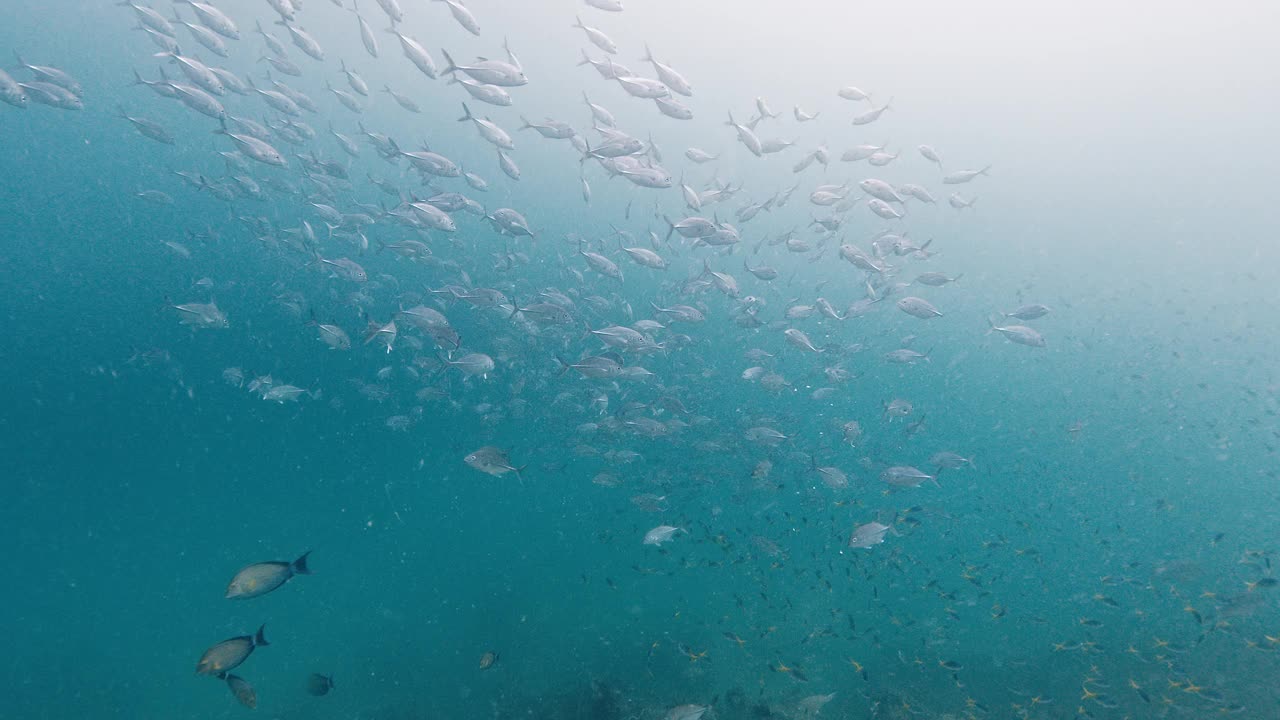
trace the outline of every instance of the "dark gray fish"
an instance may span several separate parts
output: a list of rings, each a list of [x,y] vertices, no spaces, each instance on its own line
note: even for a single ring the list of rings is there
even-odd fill
[[[252,653],[256,647],[270,645],[264,636],[265,624],[259,628],[256,635],[239,636],[222,641],[207,649],[202,655],[197,665],[196,673],[218,677],[223,677],[226,673],[242,664]]]
[[[255,709],[257,704],[256,692],[250,683],[242,678],[233,674],[224,674],[224,678],[231,692],[237,701],[249,709]]]
[[[242,568],[233,578],[228,585],[225,596],[228,599],[242,598],[247,599],[264,595],[280,587],[297,574],[311,574],[306,563],[310,550],[291,563],[280,561],[260,562]]]
[[[315,696],[324,696],[334,688],[333,679],[332,675],[323,675],[316,673],[312,673],[308,678],[306,684],[306,689],[309,694]]]

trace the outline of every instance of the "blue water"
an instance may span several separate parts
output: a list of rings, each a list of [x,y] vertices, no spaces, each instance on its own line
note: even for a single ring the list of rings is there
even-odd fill
[[[373,0],[359,10],[379,33],[380,58],[365,54],[351,12],[313,0],[297,16],[327,51],[322,64],[295,48],[266,2],[219,2],[243,34],[223,61],[176,28],[183,48],[267,87],[255,19],[281,38],[305,76],[280,78],[317,100],[316,139],[297,147],[276,138],[288,168],[249,163],[248,175],[304,183],[298,153],[347,163],[327,124],[361,144],[337,201],[265,188],[266,199],[222,201],[170,172],[229,177],[218,151],[235,150],[213,121],[132,82],[132,67],[153,80],[162,64],[127,6],[6,8],[0,50],[72,73],[84,86],[84,111],[0,105],[0,299],[6,391],[0,406],[0,527],[4,537],[0,718],[228,717],[408,719],[426,716],[650,720],[681,704],[711,705],[714,718],[803,717],[800,699],[835,692],[824,717],[1279,717],[1280,595],[1271,565],[1277,546],[1276,212],[1268,176],[1280,149],[1268,125],[1266,22],[1241,22],[1241,13],[1162,8],[1142,33],[1136,10],[1104,28],[1050,16],[1017,19],[1043,42],[985,24],[1003,8],[934,9],[925,23],[902,8],[802,8],[630,1],[620,15],[569,2],[469,2],[483,33],[469,36],[439,3],[405,3],[403,29],[440,56],[501,58],[505,35],[531,79],[509,108],[486,106],[408,64]],[[457,211],[458,233],[416,235],[385,216],[367,230],[369,251],[329,238],[309,199],[349,212],[397,202],[367,182],[369,173],[428,197],[405,161],[385,163],[358,133],[357,120],[414,151],[422,141],[489,181],[488,193],[445,178],[435,187],[524,213],[537,239],[500,237],[484,219]],[[639,139],[656,143],[677,187],[652,191],[608,175],[567,143],[519,131],[520,117],[565,119],[597,145],[582,90]],[[648,303],[698,305],[708,320],[655,331],[666,351],[623,358],[654,373],[648,382],[589,380],[556,364],[600,351],[582,330],[652,318]],[[643,43],[692,81],[694,121],[673,121],[575,61],[603,55],[570,25],[576,12],[622,45],[617,61],[650,76]],[[483,380],[440,369],[440,349],[403,321],[392,353],[362,342],[366,324],[422,302],[447,314],[467,351],[492,355],[497,369]],[[880,221],[860,202],[825,240],[809,223],[833,211],[808,202],[813,188],[871,178],[926,185],[938,204],[907,203],[904,221]],[[648,241],[685,214],[680,180],[701,192],[718,180],[744,189],[701,214],[737,225],[743,241],[730,249]],[[572,327],[544,328],[429,291],[449,284],[498,289],[526,306],[551,288],[574,298]],[[234,671],[256,687],[258,709],[239,707],[222,682],[192,673],[204,648],[264,625],[270,642]],[[309,549],[312,572],[259,599],[224,600],[226,582],[249,562],[293,559]],[[931,245],[932,257],[888,255],[886,280],[839,259],[842,241],[863,247],[886,228]],[[335,277],[281,239],[304,218],[317,229],[324,258],[353,257],[370,273],[365,285]],[[458,123],[462,100],[512,133],[523,178],[510,181],[471,123]],[[377,91],[357,117],[324,89],[346,86],[340,58],[377,89],[389,84],[425,108],[414,117]],[[796,147],[754,158],[722,120],[750,118],[758,95],[784,115],[757,128]],[[1047,346],[1019,346],[987,332],[988,319],[1028,302],[1052,308],[1033,325]],[[868,280],[890,296],[860,317],[784,320],[786,307],[826,297],[839,311],[865,297]],[[183,326],[170,304],[213,301],[229,316],[226,330]],[[522,475],[487,476],[462,461],[481,445],[505,449]],[[900,157],[882,169],[838,160],[845,148],[888,140]],[[266,402],[244,385],[265,374],[312,392],[295,403]],[[866,106],[835,97],[849,83],[894,106],[870,126],[848,124]],[[951,170],[993,165],[991,174],[954,187],[915,149],[935,145]],[[666,272],[639,267],[621,251],[613,225],[671,262]],[[738,279],[742,298],[687,284],[706,262]],[[939,477],[916,488],[890,488],[879,476],[890,465],[913,465]],[[311,313],[352,336],[350,351],[330,351],[305,323]],[[117,115],[116,106],[165,126],[176,145],[148,141]],[[579,239],[623,268],[622,283],[594,274],[577,252]],[[412,263],[376,246],[416,237],[442,262]],[[880,546],[848,548],[852,528],[876,519],[893,527]],[[944,316],[920,321],[893,306],[903,294],[928,298]],[[232,114],[277,120],[258,97],[222,97]],[[744,223],[733,213],[796,185],[789,201]],[[964,277],[944,287],[885,288],[930,270]],[[973,458],[973,466],[936,473],[929,457],[942,450]],[[787,379],[778,392],[741,377],[758,364]],[[667,424],[667,436],[646,438],[622,423],[642,416]],[[930,356],[914,367],[886,363],[884,353],[908,346]],[[756,329],[734,323],[748,294],[763,300]],[[322,698],[304,692],[309,673],[333,674],[336,689]],[[825,142],[832,162],[793,174],[794,163]],[[799,254],[768,243],[791,231],[821,249]],[[824,353],[802,352],[784,339],[782,328],[801,328]],[[849,487],[824,486],[812,465],[840,467]],[[775,448],[747,439],[761,425],[790,436]],[[682,529],[660,548],[641,541],[658,524]],[[914,404],[909,418],[887,421],[883,405],[898,398]],[[779,268],[769,284],[742,270],[742,261]],[[857,420],[865,432],[857,446],[842,441],[841,424]],[[692,145],[722,156],[703,166],[682,157]],[[841,28],[878,27],[853,48]],[[956,190],[979,201],[961,212],[945,199]],[[175,203],[157,207],[135,194],[163,190]],[[645,493],[666,497],[652,513],[634,500]],[[792,105],[823,115],[799,125]]]

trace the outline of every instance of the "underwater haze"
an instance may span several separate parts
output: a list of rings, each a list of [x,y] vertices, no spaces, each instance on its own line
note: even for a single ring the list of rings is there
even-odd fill
[[[0,719],[273,717],[282,720],[723,720],[1280,717],[1280,375],[1277,45],[1280,10],[1253,2],[864,3],[703,0],[149,0],[48,3],[10,1],[0,13],[0,306],[6,391],[0,407],[0,537],[4,537]]]

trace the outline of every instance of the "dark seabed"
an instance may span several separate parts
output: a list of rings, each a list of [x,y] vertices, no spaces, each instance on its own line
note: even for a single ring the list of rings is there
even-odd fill
[[[1280,718],[1280,560],[1278,288],[1275,10],[1244,2],[1089,4],[1045,10],[1007,2],[854,5],[670,0],[563,0],[373,1],[220,0],[216,3],[9,3],[0,26],[0,188],[4,398],[0,405],[0,527],[4,537],[0,718],[167,718],[617,720],[791,720],[882,718]],[[204,649],[265,626],[265,639],[234,672],[257,699],[194,671]],[[235,573],[260,561],[278,589],[249,599],[224,598]],[[413,61],[389,26],[397,30],[431,56]],[[306,575],[288,565],[309,550]]]

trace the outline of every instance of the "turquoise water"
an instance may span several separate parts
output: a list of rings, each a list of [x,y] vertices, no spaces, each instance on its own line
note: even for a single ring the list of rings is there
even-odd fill
[[[0,407],[6,577],[0,717],[225,717],[254,712],[276,718],[520,717],[649,720],[683,704],[709,705],[715,718],[809,717],[800,700],[832,693],[824,717],[1276,717],[1280,624],[1272,559],[1276,551],[1275,211],[1267,178],[1279,148],[1267,125],[1265,24],[1227,13],[1161,10],[1137,60],[1113,49],[1117,28],[1096,28],[1099,53],[1082,66],[1068,25],[1022,17],[1045,47],[1007,62],[1033,42],[1015,34],[972,35],[996,5],[966,18],[941,9],[909,34],[907,9],[876,8],[846,19],[838,9],[649,5],[614,14],[568,3],[469,2],[483,30],[471,37],[440,3],[405,3],[403,24],[436,58],[501,57],[505,35],[530,78],[509,107],[486,106],[409,65],[376,2],[359,5],[381,43],[376,61],[364,52],[352,12],[309,0],[297,18],[326,49],[321,63],[294,46],[266,2],[219,3],[242,33],[221,60],[176,28],[183,48],[267,87],[255,19],[282,39],[303,77],[274,76],[314,97],[320,110],[301,117],[318,135],[298,146],[272,138],[290,165],[226,171],[217,122],[130,81],[181,75],[140,32],[128,6],[8,8],[0,48],[70,72],[85,87],[83,111],[0,105],[4,399]],[[537,239],[500,237],[482,217],[454,211],[458,232],[417,234],[382,213],[398,203],[368,182],[368,174],[428,197],[405,161],[386,163],[358,133],[357,121],[415,151],[422,140],[490,183],[486,193],[445,178],[434,186],[525,215]],[[677,187],[649,190],[608,175],[565,142],[518,130],[521,116],[567,120],[597,148],[583,89],[637,139],[656,144]],[[623,47],[617,61],[652,78],[643,43],[693,82],[692,121],[672,120],[575,61],[603,54],[570,24],[576,12]],[[655,374],[648,381],[590,380],[557,364],[601,351],[583,331],[655,318],[648,303],[697,305],[708,319],[651,331],[663,351],[621,357]],[[815,187],[873,178],[925,185],[938,203],[906,202],[903,221],[881,221],[860,200],[830,237],[809,226],[833,211],[808,200]],[[743,241],[718,249],[667,234],[663,216],[685,217],[680,181],[701,192],[725,183],[744,189],[701,213],[736,225]],[[258,709],[241,708],[221,682],[192,673],[204,648],[265,625],[269,642],[234,671],[256,687]],[[549,327],[428,291],[449,285],[498,289],[525,308],[552,289],[571,298],[571,326]],[[367,324],[422,303],[446,314],[463,348],[440,348],[404,321],[392,352],[362,341]],[[293,559],[309,549],[312,572],[259,599],[224,600],[226,584],[247,563]],[[934,257],[887,254],[883,277],[840,260],[841,242],[862,247],[887,228],[928,246]],[[759,95],[783,116],[756,127],[797,146],[757,159],[722,124],[727,109],[746,122]],[[520,181],[503,176],[491,147],[460,117],[462,99],[513,134]],[[1046,347],[1019,346],[987,332],[989,318],[1031,302],[1052,308],[1033,325]],[[375,215],[366,252],[329,235],[309,201]],[[304,218],[316,229],[323,258],[352,257],[369,272],[367,284],[336,277],[290,240]],[[264,199],[221,200],[171,172],[263,182]],[[786,307],[827,298],[840,312],[868,294],[889,295],[859,317],[785,319]],[[299,154],[350,165],[328,200],[304,179]],[[324,89],[347,86],[338,60],[359,71],[375,91],[358,117]],[[485,475],[462,460],[482,445],[503,448],[522,477]],[[490,354],[497,367],[484,379],[440,368],[441,352]],[[193,330],[170,305],[216,302],[229,327]],[[867,107],[835,96],[850,83],[893,105],[875,124],[849,125]],[[991,175],[949,186],[915,146],[935,145],[950,171],[992,165]],[[882,169],[838,159],[846,148],[885,141],[900,156]],[[296,402],[266,402],[246,385],[260,375],[309,391]],[[632,263],[611,225],[668,260],[666,272]],[[894,489],[880,475],[890,465],[918,466],[938,482]],[[621,283],[595,274],[577,252],[579,239],[623,268]],[[350,334],[350,351],[329,350],[306,322],[311,315]],[[408,262],[377,243],[421,239],[439,262]],[[875,519],[892,527],[881,545],[848,548],[852,529]],[[279,120],[257,96],[221,97],[233,115]],[[115,107],[165,126],[174,146],[141,137]],[[893,306],[905,294],[929,299],[944,315],[920,321]],[[833,30],[857,20],[882,29],[850,49]],[[740,222],[734,212],[796,186],[787,203]],[[735,299],[705,282],[703,260],[741,285]],[[931,271],[964,277],[943,287],[890,287]],[[973,459],[972,466],[937,472],[929,458],[945,450]],[[793,173],[795,162],[825,142],[831,164]],[[333,674],[336,689],[320,698],[304,691],[309,673]],[[928,362],[897,366],[882,356],[905,346],[928,354]],[[778,391],[741,377],[755,365],[786,378]],[[329,124],[358,141],[361,156],[349,160],[326,130]],[[415,117],[376,89],[389,84],[425,109]],[[783,328],[801,329],[823,353],[804,352],[785,340]],[[740,325],[746,295],[761,299],[758,328]],[[795,253],[773,242],[791,230],[817,248]],[[849,486],[825,485],[813,465],[839,467]],[[667,544],[641,544],[658,525],[681,528]],[[693,145],[722,156],[702,166],[682,156]],[[759,426],[790,438],[774,447],[750,438]],[[742,270],[743,261],[780,270],[771,283]],[[660,438],[633,431],[639,417],[663,423]],[[887,420],[885,404],[910,400],[911,416]],[[1185,88],[1238,72],[1193,100]],[[962,212],[946,202],[954,191],[979,200]],[[135,194],[162,190],[174,204],[152,205]],[[856,446],[841,437],[849,420],[864,428]],[[799,124],[792,105],[823,115]],[[272,179],[311,190],[270,190]]]

